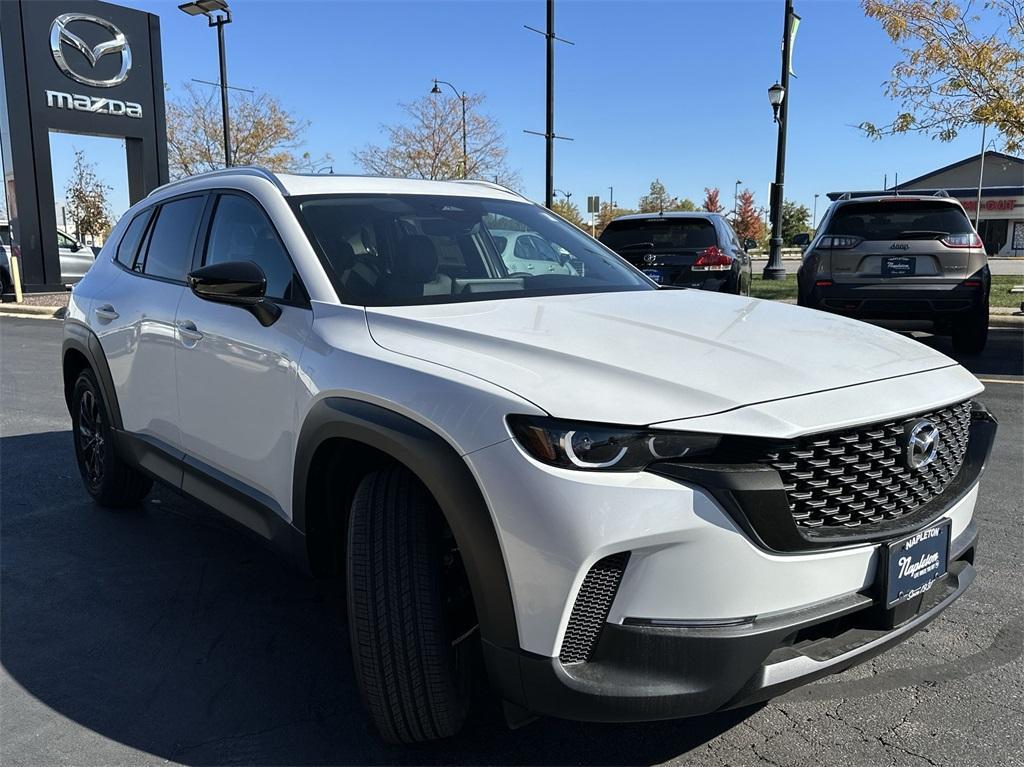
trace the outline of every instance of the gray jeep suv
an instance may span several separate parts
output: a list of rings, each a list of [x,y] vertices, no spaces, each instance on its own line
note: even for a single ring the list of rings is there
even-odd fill
[[[923,320],[932,321],[936,333],[951,335],[955,352],[972,354],[981,352],[987,341],[990,276],[985,249],[960,203],[946,196],[873,196],[854,198],[844,195],[833,203],[806,249],[798,275],[800,305],[861,319],[895,321],[896,327]]]

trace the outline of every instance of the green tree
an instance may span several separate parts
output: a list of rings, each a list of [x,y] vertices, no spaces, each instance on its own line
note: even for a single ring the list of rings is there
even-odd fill
[[[561,217],[579,228],[589,232],[589,225],[583,220],[578,206],[567,199],[559,199],[554,201],[551,210]]]
[[[244,93],[232,94],[230,108],[233,165],[258,165],[278,172],[313,171],[331,161],[330,155],[315,157],[300,151],[309,122],[298,118],[286,110],[278,100],[266,94]],[[169,171],[172,178],[180,178],[224,167],[221,105],[215,91],[200,90],[188,82],[179,94],[169,98],[166,109]]]
[[[645,213],[656,213],[673,210],[678,203],[678,199],[669,195],[665,186],[659,179],[655,179],[650,185],[649,192],[641,197],[638,203],[638,211]]]
[[[681,200],[676,199],[674,205],[667,210],[675,211],[690,212],[697,211],[698,209],[695,203],[688,198],[684,198]]]
[[[985,123],[993,125],[1000,131],[1006,152],[1024,149],[1024,0],[987,0],[983,4],[965,0],[861,0],[866,15],[879,21],[886,33],[899,48],[901,56],[885,86],[885,93],[900,104],[901,110],[889,124],[862,123],[860,127],[871,137],[912,132],[924,133],[945,141],[952,141],[964,127]]]
[[[733,226],[741,241],[750,238],[759,242],[763,235],[763,225],[760,212],[755,203],[754,194],[748,189],[744,189],[738,196],[737,211]]]
[[[73,168],[65,192],[69,214],[74,226],[76,236],[80,241],[86,236],[104,236],[111,228],[111,216],[107,196],[112,188],[97,177],[94,163],[87,162],[83,150],[75,150]]]
[[[620,216],[636,213],[639,211],[621,208],[614,206],[607,202],[603,202],[600,207],[600,211],[596,220],[596,234],[600,235],[609,222]]]
[[[783,203],[782,214],[782,237],[784,246],[790,246],[794,237],[798,234],[810,231],[810,221],[811,211],[804,205],[787,200]]]

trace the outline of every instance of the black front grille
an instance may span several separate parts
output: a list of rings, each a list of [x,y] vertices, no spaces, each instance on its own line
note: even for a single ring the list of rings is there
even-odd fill
[[[629,558],[629,552],[622,552],[600,559],[588,572],[578,594],[570,616],[559,657],[563,664],[584,662],[589,660],[611,608]]]
[[[901,517],[912,512],[941,493],[961,469],[967,447],[971,422],[971,402],[962,402],[930,413],[843,431],[809,436],[766,455],[760,460],[778,471],[783,481],[791,514],[797,527],[812,531],[817,528],[858,528]],[[920,469],[909,469],[906,459],[907,425],[922,419],[932,421],[939,428],[939,447],[935,460]]]

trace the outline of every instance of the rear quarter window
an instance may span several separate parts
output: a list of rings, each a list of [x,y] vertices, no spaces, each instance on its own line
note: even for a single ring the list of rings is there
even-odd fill
[[[136,215],[131,221],[125,231],[117,247],[115,258],[119,263],[130,269],[133,263],[152,213],[152,209],[147,209]]]

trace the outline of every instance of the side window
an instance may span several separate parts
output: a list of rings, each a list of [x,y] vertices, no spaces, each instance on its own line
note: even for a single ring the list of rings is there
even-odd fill
[[[58,243],[59,248],[73,248],[77,243],[69,237],[63,233],[58,231],[57,235]]]
[[[152,213],[152,209],[148,209],[139,213],[129,224],[117,247],[115,258],[119,263],[130,269],[133,263]]]
[[[148,240],[148,247],[141,271],[147,275],[180,281],[184,280],[191,264],[194,236],[204,209],[205,196],[195,196],[170,201],[160,206]]]
[[[252,261],[261,267],[267,279],[266,297],[288,301],[303,301],[304,294],[291,261],[266,215],[258,204],[246,197],[232,194],[223,194],[218,200],[208,238],[204,261],[204,266],[229,261]]]

